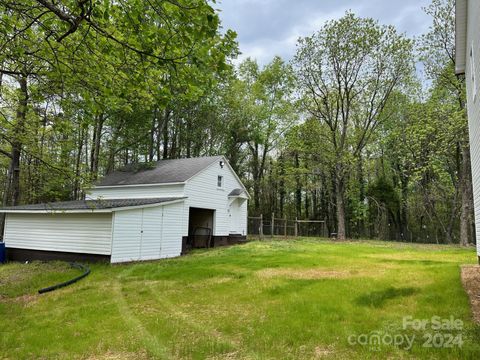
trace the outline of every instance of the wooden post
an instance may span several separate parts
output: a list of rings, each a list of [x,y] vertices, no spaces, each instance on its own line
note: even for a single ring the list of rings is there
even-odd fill
[[[263,214],[260,214],[260,221],[259,234],[260,238],[263,238]]]
[[[298,219],[296,216],[295,220],[294,229],[294,236],[297,237],[298,235]]]
[[[287,219],[285,214],[284,219],[284,235],[286,239],[287,237]]]
[[[274,216],[274,212],[272,212],[271,228],[271,237],[275,236],[274,235],[274,220],[275,220]]]

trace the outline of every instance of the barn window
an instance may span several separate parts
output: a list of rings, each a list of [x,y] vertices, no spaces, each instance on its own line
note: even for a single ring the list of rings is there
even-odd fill
[[[223,186],[223,176],[220,176],[220,174],[217,178],[217,187],[222,188]]]
[[[472,88],[472,92],[473,100],[475,101],[477,93],[476,79],[475,68],[475,63],[474,50],[473,43],[472,43],[470,51],[470,65],[471,79],[472,85],[471,83]]]

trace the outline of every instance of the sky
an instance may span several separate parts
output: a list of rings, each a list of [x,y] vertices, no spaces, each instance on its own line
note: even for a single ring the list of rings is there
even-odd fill
[[[295,53],[297,38],[305,36],[309,36],[321,28],[325,21],[341,17],[349,10],[362,17],[371,17],[378,20],[382,24],[388,24],[395,25],[398,30],[410,37],[418,36],[428,30],[432,19],[421,9],[429,4],[431,0],[219,0],[215,7],[220,10],[220,17],[224,29],[231,29],[237,32],[240,49],[242,53],[236,63],[248,57],[255,58],[260,64],[264,65],[271,61],[274,56],[278,55],[289,61]]]

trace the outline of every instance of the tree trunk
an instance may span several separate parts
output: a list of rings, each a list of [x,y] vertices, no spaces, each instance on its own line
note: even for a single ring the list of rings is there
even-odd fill
[[[155,135],[157,127],[157,110],[155,109],[153,110],[151,126],[149,135],[148,154],[148,162],[152,162],[154,158],[155,146]]]
[[[279,158],[279,162],[280,168],[279,175],[280,179],[279,184],[279,203],[280,217],[284,217],[284,208],[286,192],[285,187],[285,179],[284,181],[285,175],[285,167],[283,155],[281,154]]]
[[[335,188],[336,196],[336,204],[337,226],[337,239],[341,240],[345,240],[346,236],[346,232],[345,223],[346,223],[345,216],[345,201],[344,194],[345,188],[344,183],[345,181],[342,175],[342,171],[341,167],[337,165],[337,172]]]
[[[186,141],[186,145],[185,143],[186,151],[186,157],[189,158],[191,157],[192,143],[192,125],[191,121],[192,121],[190,116],[188,116],[186,122],[186,135],[185,133]]]
[[[363,164],[363,160],[361,152],[360,152],[358,156],[357,163],[357,179],[359,186],[359,197],[358,199],[360,204],[364,204],[366,191],[365,188],[365,180]],[[362,215],[362,217],[358,220],[357,231],[358,232],[357,236],[361,238],[365,235],[365,220]]]
[[[259,211],[260,203],[260,168],[258,152],[258,144],[253,144],[255,145],[250,147],[252,154],[252,169],[253,187],[253,191],[254,195],[253,198],[255,214],[258,215]]]
[[[12,205],[14,206],[19,204],[20,198],[20,167],[22,143],[22,139],[24,135],[28,101],[28,91],[27,76],[23,75],[18,79],[19,85],[19,93],[18,104],[11,145],[10,162],[2,202],[4,206]],[[0,235],[3,239],[3,235],[5,220],[5,214],[0,215]]]
[[[295,167],[296,171],[295,180],[296,185],[295,190],[295,197],[296,213],[296,217],[301,219],[302,195],[301,183],[299,171],[300,166],[298,153],[294,154]]]
[[[168,129],[169,125],[170,111],[166,108],[164,113],[163,132],[163,147],[162,158],[167,160],[168,156],[168,152],[169,134]]]
[[[399,226],[401,234],[401,240],[405,242],[408,237],[408,218],[407,220],[408,212],[408,178],[402,174],[400,176],[401,188],[401,192],[400,215],[400,222]]]
[[[7,194],[6,205],[18,205],[20,198],[20,160],[22,144],[22,138],[24,134],[28,100],[28,96],[27,77],[22,75],[19,79],[19,101],[16,116],[16,121],[14,129],[13,139],[11,143],[12,147],[11,154],[11,158],[9,172],[9,182],[6,190]]]
[[[97,179],[98,175],[99,163],[99,159],[101,143],[101,140],[105,118],[103,113],[101,113],[95,117],[95,123],[93,137],[92,142],[90,162],[90,170],[93,182]]]
[[[83,127],[80,127],[79,136],[77,146],[77,150],[75,162],[75,171],[74,194],[74,199],[76,200],[80,199],[80,190],[81,160],[85,137],[85,132]]]

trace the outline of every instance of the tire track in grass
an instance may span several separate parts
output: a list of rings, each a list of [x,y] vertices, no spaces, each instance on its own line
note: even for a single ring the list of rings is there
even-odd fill
[[[167,312],[177,320],[196,332],[212,338],[219,342],[227,345],[234,350],[232,354],[238,355],[240,345],[239,342],[232,337],[220,332],[215,328],[194,320],[192,316],[178,309],[178,304],[175,304],[158,295],[158,291],[153,288],[152,284],[147,284],[149,290],[161,306],[163,306]]]
[[[173,358],[168,349],[159,342],[157,338],[148,331],[137,317],[133,315],[133,311],[129,306],[122,292],[120,281],[116,280],[115,281],[112,288],[115,295],[114,300],[122,316],[122,318],[129,327],[136,330],[133,336],[140,340],[145,346],[156,358],[163,359],[171,359]]]

